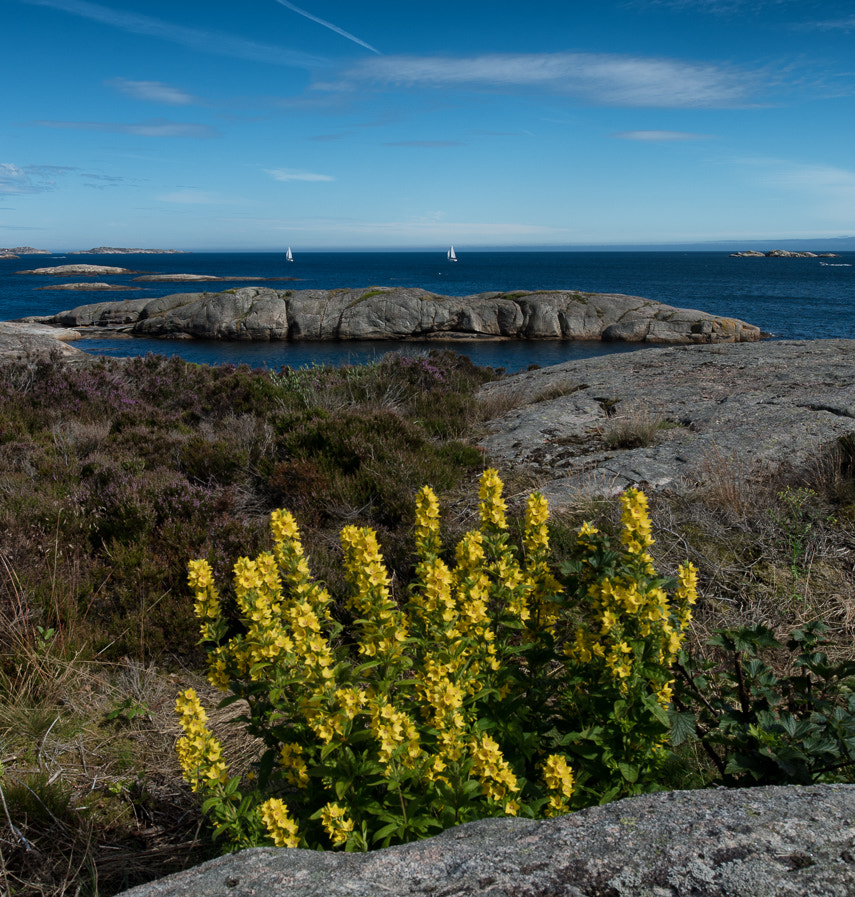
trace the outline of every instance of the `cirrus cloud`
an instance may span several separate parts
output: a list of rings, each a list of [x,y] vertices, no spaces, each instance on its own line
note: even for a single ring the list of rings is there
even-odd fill
[[[295,181],[310,182],[330,182],[336,180],[332,176],[304,171],[291,169],[265,169],[265,173],[272,177],[275,180],[282,182],[291,182]]]
[[[58,129],[70,129],[100,131],[146,137],[165,138],[211,138],[220,136],[218,131],[208,126],[194,123],[175,122],[163,119],[151,119],[142,122],[129,123],[41,120],[30,122],[31,125]]]
[[[678,108],[703,108],[745,105],[752,76],[724,66],[671,59],[610,54],[568,53],[545,54],[490,54],[467,57],[386,56],[364,60],[349,68],[338,82],[318,82],[315,88],[332,90],[353,89],[365,84],[435,88],[466,87],[494,91],[518,90],[546,92],[574,97],[588,103],[616,106]]]
[[[708,135],[684,132],[665,130],[632,130],[612,134],[612,138],[619,139],[646,142],[677,142],[709,139]]]
[[[179,88],[157,81],[137,81],[120,78],[115,78],[105,82],[125,95],[138,99],[172,105],[188,105],[196,102],[194,97]]]

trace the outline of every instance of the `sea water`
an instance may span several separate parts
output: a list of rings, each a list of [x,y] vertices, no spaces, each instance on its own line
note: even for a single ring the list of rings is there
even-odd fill
[[[387,287],[418,287],[441,295],[464,296],[496,291],[565,289],[631,294],[671,305],[746,320],[777,339],[855,338],[855,252],[842,253],[836,258],[732,258],[725,252],[461,252],[456,263],[447,260],[444,252],[299,252],[295,246],[293,264],[281,253],[220,253],[88,255],[32,255],[0,260],[0,321],[32,315],[48,315],[83,304],[257,285],[284,290]],[[256,343],[189,340],[134,339],[83,340],[76,344],[88,352],[111,355],[175,354],[200,363],[240,363],[271,367],[364,362],[405,346],[408,352],[448,345],[479,363],[514,371],[579,358],[635,350],[638,345],[572,341],[528,341],[427,343],[395,342]],[[23,270],[77,263],[131,268],[134,274],[98,276],[95,280],[134,287],[135,292],[74,292],[49,289],[60,283],[87,280],[77,275],[61,277],[21,274]],[[147,283],[133,281],[140,274],[176,274],[205,274],[238,279],[222,283]]]

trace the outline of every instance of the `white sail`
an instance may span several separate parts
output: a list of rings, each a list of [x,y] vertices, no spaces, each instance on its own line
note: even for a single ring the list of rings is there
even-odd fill
[[[289,246],[286,253],[286,261],[291,262],[293,262],[293,257],[291,248]]]
[[[447,253],[447,257],[449,261],[457,261],[457,259],[453,245],[451,245]]]

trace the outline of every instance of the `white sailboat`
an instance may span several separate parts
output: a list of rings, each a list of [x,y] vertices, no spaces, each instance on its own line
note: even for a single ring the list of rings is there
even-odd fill
[[[294,261],[292,251],[290,246],[289,246],[286,253],[286,261],[288,262],[292,262]]]
[[[451,245],[447,253],[447,258],[449,261],[456,262],[458,261],[453,245]]]

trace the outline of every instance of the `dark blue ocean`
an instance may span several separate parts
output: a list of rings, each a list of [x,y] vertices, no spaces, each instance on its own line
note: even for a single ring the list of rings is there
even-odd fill
[[[855,338],[855,252],[841,253],[839,258],[730,258],[727,252],[458,252],[459,262],[448,262],[444,253],[420,252],[296,253],[294,263],[287,263],[283,253],[192,253],[173,255],[29,255],[16,259],[0,259],[0,321],[31,315],[46,315],[87,303],[257,285],[285,289],[391,286],[420,287],[439,294],[463,296],[492,291],[559,289],[623,293],[748,321],[779,339]],[[200,363],[236,363],[273,367],[366,361],[414,343],[243,343],[113,339],[80,341],[75,345],[89,352],[108,355],[175,354]],[[522,341],[453,343],[453,347],[478,363],[512,370],[639,348],[595,342]],[[23,270],[76,263],[108,265],[132,269],[134,274],[96,277],[101,282],[139,287],[135,292],[73,292],[39,288],[84,280],[79,276],[56,277],[19,274]],[[137,273],[159,274],[178,273],[207,274],[232,278],[276,278],[270,281],[238,280],[220,284],[134,283]]]

